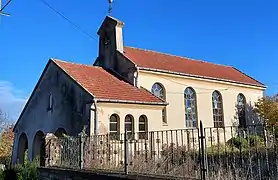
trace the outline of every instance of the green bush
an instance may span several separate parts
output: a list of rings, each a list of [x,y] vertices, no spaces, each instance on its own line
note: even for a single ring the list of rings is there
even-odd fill
[[[20,165],[15,166],[16,171],[17,169],[18,175],[17,173],[18,180],[36,180],[37,178],[37,168],[36,170],[37,166],[36,163],[32,162],[33,163],[26,163],[24,166]]]
[[[264,140],[261,136],[255,135],[251,135],[246,138],[248,142],[250,147],[262,147],[264,144]]]
[[[227,153],[229,153],[234,152],[232,153],[238,152],[238,149],[233,147],[234,146],[226,145],[223,143],[219,144],[218,144],[210,146],[206,148],[206,153],[209,155],[219,155],[217,154],[223,155]]]
[[[4,173],[1,169],[0,172],[0,180],[4,180]]]
[[[227,141],[227,143],[228,145],[236,147],[238,149],[244,149],[248,147],[248,143],[246,139],[242,137],[234,137],[230,139]]]
[[[23,165],[15,165],[9,168],[4,171],[0,172],[0,180],[11,179],[11,180],[17,178],[17,180],[37,180],[37,166],[36,164],[32,162],[33,163],[27,163]]]

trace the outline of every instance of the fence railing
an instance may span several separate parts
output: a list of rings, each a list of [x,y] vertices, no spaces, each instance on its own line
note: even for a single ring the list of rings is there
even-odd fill
[[[278,128],[262,125],[254,126],[249,126],[245,128],[234,127],[214,128],[202,128],[202,122],[200,128],[192,129],[185,129],[162,131],[155,131],[144,133],[128,133],[109,135],[98,135],[89,137],[82,135],[78,137],[69,137],[52,139],[47,151],[48,165],[70,168],[92,169],[130,173],[135,173],[164,175],[183,178],[208,179],[260,179],[276,179],[278,175],[277,140]]]

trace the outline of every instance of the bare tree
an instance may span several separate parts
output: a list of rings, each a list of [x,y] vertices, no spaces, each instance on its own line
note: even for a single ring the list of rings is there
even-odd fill
[[[0,109],[0,134],[8,127],[9,123],[8,122],[8,118],[6,114]]]

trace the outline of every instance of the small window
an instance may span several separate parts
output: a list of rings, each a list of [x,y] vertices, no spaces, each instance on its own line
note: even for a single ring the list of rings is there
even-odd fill
[[[212,101],[213,111],[213,115],[214,127],[217,128],[224,127],[224,123],[223,110],[223,104],[222,97],[220,93],[221,92],[215,91],[214,91],[212,95]]]
[[[134,119],[132,115],[127,115],[125,118],[125,129],[127,132],[128,139],[134,139],[134,129],[133,125]]]
[[[155,83],[152,87],[151,91],[154,96],[155,94],[155,96],[160,98],[166,101],[166,94],[165,89],[162,84],[158,83]],[[167,123],[167,119],[166,108],[165,106],[162,110],[162,122],[166,124]]]
[[[139,118],[139,139],[146,139],[147,141],[148,137],[148,128],[147,117],[145,115],[141,115]]]
[[[117,140],[119,139],[120,129],[119,120],[119,116],[115,114],[114,114],[110,116],[110,120],[109,131],[110,139],[113,140]]]
[[[52,111],[53,109],[53,98],[52,94],[50,94],[48,100],[48,104],[47,111]]]

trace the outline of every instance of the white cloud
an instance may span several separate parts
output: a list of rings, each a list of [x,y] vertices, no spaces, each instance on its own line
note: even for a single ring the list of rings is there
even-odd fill
[[[14,121],[17,120],[17,119],[21,112],[23,108],[26,103],[28,98],[27,97],[22,90],[15,88],[12,83],[11,83],[7,81],[0,81],[0,108],[3,112],[7,114],[10,119]]]

